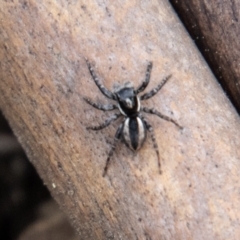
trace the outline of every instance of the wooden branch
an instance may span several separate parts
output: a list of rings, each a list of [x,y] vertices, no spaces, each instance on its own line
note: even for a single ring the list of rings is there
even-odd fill
[[[204,239],[237,239],[240,235],[239,225],[240,213],[239,189],[240,149],[239,118],[175,15],[168,3],[164,1],[130,1],[126,2],[110,1],[80,1],[74,2],[62,1],[58,2],[44,1],[38,2],[30,0],[15,2],[2,2],[0,27],[1,31],[1,40],[0,53],[1,58],[0,107],[31,160],[56,200],[69,217],[82,239]],[[111,161],[107,175],[103,179],[102,174],[115,132],[120,121],[105,129],[98,132],[87,130],[86,126],[97,124],[104,121],[111,113],[106,114],[91,107],[83,99],[84,95],[101,103],[113,102],[102,95],[92,80],[85,61],[85,56],[91,61],[100,80],[110,90],[114,84],[130,80],[137,87],[144,78],[147,62],[154,61],[149,90],[158,84],[165,77],[172,73],[171,78],[155,97],[144,102],[146,107],[154,107],[164,114],[176,120],[184,129],[180,130],[173,124],[153,116],[147,117],[154,128],[159,147],[163,174],[159,175],[157,159],[149,136],[143,147],[135,154],[119,143]]]
[[[215,75],[216,76],[239,113],[240,113],[240,67],[239,63],[240,55],[240,43],[239,39],[240,33],[240,27],[239,23],[240,17],[240,1],[207,1],[193,0],[179,1],[171,0],[171,2],[191,35],[210,66]]]

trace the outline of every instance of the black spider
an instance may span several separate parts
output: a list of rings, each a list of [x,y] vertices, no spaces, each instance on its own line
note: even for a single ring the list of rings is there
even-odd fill
[[[110,124],[121,116],[125,117],[122,123],[121,123],[116,132],[113,144],[109,153],[104,170],[103,175],[104,177],[106,175],[110,159],[112,156],[116,146],[118,140],[122,139],[127,146],[131,149],[135,151],[141,148],[146,138],[146,131],[148,130],[151,134],[152,142],[158,158],[158,163],[160,174],[161,172],[161,166],[158,147],[152,127],[142,115],[142,111],[143,112],[156,115],[163,119],[171,122],[181,129],[183,128],[175,121],[171,117],[166,116],[154,109],[150,109],[142,106],[140,100],[146,100],[154,96],[163,86],[171,76],[171,75],[164,78],[160,84],[149,92],[142,95],[138,96],[139,93],[145,90],[149,82],[153,63],[149,61],[146,72],[145,79],[137,89],[134,89],[130,83],[126,83],[124,86],[120,87],[113,92],[111,92],[107,89],[101,84],[92,67],[88,60],[86,59],[89,71],[95,83],[102,93],[106,97],[116,101],[118,105],[112,104],[104,105],[92,102],[89,98],[83,98],[87,103],[96,108],[103,111],[110,111],[118,108],[120,112],[113,115],[103,123],[98,126],[87,127],[87,129],[95,130],[99,130],[104,128],[110,125]]]

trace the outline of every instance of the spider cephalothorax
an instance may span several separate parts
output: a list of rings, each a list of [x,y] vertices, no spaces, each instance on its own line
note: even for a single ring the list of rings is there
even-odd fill
[[[159,170],[161,174],[161,167],[158,147],[152,127],[141,113],[147,113],[156,115],[161,118],[168,121],[174,123],[177,127],[182,128],[178,123],[171,118],[162,114],[156,110],[152,108],[151,109],[141,106],[141,100],[146,100],[150,98],[156,94],[163,86],[171,76],[170,75],[163,79],[161,83],[157,87],[153,89],[149,92],[139,96],[137,95],[141,92],[144,91],[148,84],[150,79],[150,75],[152,67],[152,62],[149,62],[147,67],[145,79],[137,89],[134,89],[130,82],[121,87],[117,87],[113,93],[104,87],[99,81],[91,65],[86,58],[87,65],[91,75],[95,83],[102,93],[107,97],[117,102],[117,105],[113,104],[104,105],[92,102],[89,98],[83,98],[87,103],[96,108],[103,111],[110,111],[118,108],[120,112],[113,115],[102,124],[98,126],[90,127],[86,128],[94,130],[99,130],[104,128],[110,125],[110,124],[121,116],[125,117],[122,123],[121,123],[116,132],[113,144],[108,156],[104,170],[103,177],[107,172],[110,159],[115,149],[117,141],[121,138],[127,146],[131,149],[135,151],[141,148],[146,139],[147,131],[151,132],[151,137],[153,142],[153,146],[157,154],[158,160]]]
[[[117,97],[118,107],[121,113],[125,116],[130,116],[138,114],[140,110],[140,101],[138,97],[135,92],[133,87],[124,87],[115,92],[116,99]]]

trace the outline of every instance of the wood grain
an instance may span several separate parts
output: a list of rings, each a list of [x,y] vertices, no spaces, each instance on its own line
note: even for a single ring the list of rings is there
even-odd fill
[[[0,89],[0,107],[29,157],[58,203],[66,213],[82,239],[146,239],[150,240],[167,239],[238,239],[240,235],[240,203],[239,199],[240,143],[240,122],[236,113],[167,1],[87,1],[30,1],[2,2],[0,10],[0,43],[1,74]],[[148,60],[153,62],[153,68],[149,90],[155,86],[167,75],[172,74],[172,78],[154,98],[144,102],[144,106],[154,107],[175,120],[185,128],[181,131],[173,124],[151,116],[147,117],[154,128],[160,152],[163,174],[159,175],[156,155],[149,136],[147,141],[140,151],[134,154],[122,144],[118,145],[111,161],[107,176],[103,179],[102,174],[106,159],[119,121],[106,129],[96,132],[87,130],[86,126],[100,123],[110,115],[92,108],[83,101],[83,97],[87,96],[97,102],[109,102],[99,91],[93,82],[86,66],[85,57],[91,61],[101,81],[110,89],[117,83],[122,83],[131,80],[136,87],[143,80]]]
[[[240,2],[235,0],[230,1],[222,0],[213,1],[191,0],[182,1],[170,0],[170,1],[192,37],[220,83],[237,110],[240,114],[240,61],[239,63],[240,55],[240,43],[239,39],[240,33],[240,26],[239,22],[240,18]]]

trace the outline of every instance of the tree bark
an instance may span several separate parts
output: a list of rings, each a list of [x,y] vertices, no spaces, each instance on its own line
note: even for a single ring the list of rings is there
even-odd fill
[[[0,106],[31,161],[36,168],[56,200],[69,217],[82,239],[204,239],[238,239],[240,235],[239,173],[240,169],[240,133],[235,130],[240,128],[240,122],[236,112],[222,91],[205,62],[197,50],[167,1],[93,1],[59,2],[43,1],[31,1],[5,2],[1,3],[1,42],[0,55],[1,59]],[[85,57],[91,62],[101,82],[110,90],[114,84],[130,80],[136,88],[144,78],[148,60],[154,63],[148,91],[158,85],[163,78],[172,73],[171,78],[164,86],[159,94],[147,101],[141,102],[144,106],[156,108],[164,114],[176,120],[185,129],[181,130],[171,123],[154,116],[146,116],[153,126],[159,148],[163,173],[159,174],[156,154],[149,135],[145,144],[136,154],[119,142],[114,153],[106,176],[102,177],[104,166],[117,128],[123,119],[117,121],[103,131],[90,131],[85,127],[99,124],[112,114],[99,111],[86,104],[82,98],[86,96],[97,102],[107,103],[112,101],[104,97],[97,88],[91,77],[86,64]]]
[[[231,0],[233,1],[219,0],[216,1],[190,0],[183,1],[169,0],[174,7],[192,37],[211,68],[211,69],[224,89],[237,110],[240,114],[240,62],[239,63],[240,55],[240,43],[239,39],[240,33],[240,26],[239,22],[240,16],[240,1]]]

